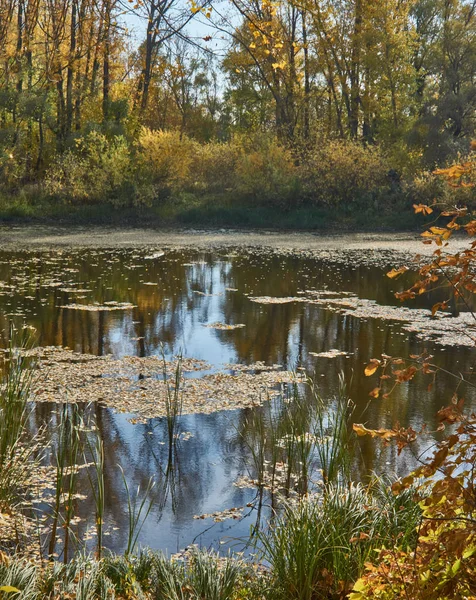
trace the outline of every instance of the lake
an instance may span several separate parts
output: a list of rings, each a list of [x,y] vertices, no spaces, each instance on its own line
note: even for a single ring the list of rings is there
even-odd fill
[[[206,547],[242,549],[255,521],[268,518],[271,509],[266,498],[260,512],[256,506],[257,489],[239,483],[253,476],[247,434],[253,412],[266,411],[267,401],[278,407],[282,391],[296,373],[311,376],[330,412],[342,378],[346,383],[346,393],[355,405],[353,420],[371,427],[391,427],[396,421],[419,430],[425,424],[436,429],[436,411],[448,403],[457,386],[453,376],[440,373],[432,388],[428,377],[420,376],[398,387],[387,399],[368,396],[378,379],[364,376],[365,365],[384,354],[407,357],[429,351],[433,362],[451,373],[463,373],[470,380],[474,362],[469,315],[443,318],[444,327],[432,322],[426,311],[445,294],[440,290],[403,307],[393,296],[412,282],[411,272],[395,282],[384,275],[398,257],[390,252],[334,252],[324,253],[229,246],[211,250],[183,248],[69,248],[7,251],[0,252],[0,319],[3,348],[8,346],[9,322],[34,327],[34,344],[49,349],[41,358],[43,383],[30,418],[32,433],[44,425],[53,433],[58,418],[59,402],[77,400],[84,411],[93,416],[105,449],[105,547],[122,552],[127,542],[128,510],[121,466],[130,491],[145,490],[151,477],[156,482],[151,511],[139,538],[140,544],[174,553],[193,543]],[[168,470],[167,419],[152,412],[155,386],[163,383],[162,360],[169,361],[172,371],[178,355],[184,356],[184,380],[201,402],[198,412],[184,398],[185,413],[179,419],[173,468]],[[371,472],[405,474],[415,463],[415,456],[405,451],[399,457],[393,447],[383,448],[368,437],[358,439],[352,469],[355,479],[365,480]],[[89,547],[94,547],[94,504],[83,472],[75,505],[78,537],[90,538]],[[476,398],[470,384],[457,390],[469,406],[475,406]],[[226,386],[232,377],[249,373],[249,381],[242,378],[228,401]],[[253,391],[267,389],[268,383],[275,399],[257,398],[254,406]],[[141,393],[148,411],[134,412],[134,403]],[[81,369],[88,373],[88,386],[82,388]],[[64,374],[74,365],[75,378]],[[430,443],[428,439],[419,446],[420,452]]]

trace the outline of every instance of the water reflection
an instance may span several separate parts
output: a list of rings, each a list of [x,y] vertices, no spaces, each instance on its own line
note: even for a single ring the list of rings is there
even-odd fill
[[[370,427],[389,427],[396,421],[418,429],[424,424],[435,425],[435,413],[452,395],[456,385],[450,377],[439,376],[437,385],[430,390],[424,377],[400,386],[392,396],[368,402],[372,384],[363,374],[363,368],[370,358],[385,354],[408,356],[428,350],[435,355],[435,362],[451,372],[470,372],[474,362],[472,349],[437,347],[401,330],[400,324],[339,314],[309,303],[265,304],[252,303],[247,296],[295,296],[311,288],[352,292],[382,304],[397,304],[392,292],[405,287],[409,280],[391,281],[384,276],[386,268],[359,266],[349,262],[340,264],[299,256],[282,257],[269,253],[171,251],[160,257],[148,259],[151,250],[116,250],[0,253],[0,317],[1,343],[6,346],[9,321],[25,322],[36,327],[38,345],[61,345],[82,353],[147,356],[165,351],[167,358],[182,352],[217,366],[232,362],[278,364],[288,368],[305,367],[314,377],[324,398],[331,398],[339,388],[338,373],[343,372],[349,395],[356,404],[355,421],[365,421]],[[217,545],[225,537],[233,545],[238,537],[246,537],[256,516],[255,511],[241,521],[228,520],[218,523],[197,516],[251,503],[257,491],[238,488],[232,484],[248,470],[249,451],[240,434],[249,422],[247,410],[181,417],[180,430],[193,434],[187,439],[179,440],[171,469],[169,463],[165,420],[156,419],[144,424],[130,424],[128,416],[95,406],[92,410],[105,447],[106,519],[106,545],[119,551],[126,546],[127,509],[119,464],[124,468],[130,489],[145,488],[151,477],[158,482],[151,514],[140,538],[141,543],[173,552],[194,541],[206,546]],[[368,438],[360,439],[354,471],[357,478],[374,471],[405,473],[415,462],[409,453],[397,458],[394,449],[381,450]],[[112,301],[133,303],[134,309],[122,311],[82,311],[60,308],[71,303],[102,304]],[[90,499],[77,502],[80,536],[92,525],[93,507]],[[55,407],[42,403],[31,416],[33,429],[50,420]],[[245,324],[244,328],[228,331],[211,329],[203,326],[217,321],[229,324]],[[310,355],[335,348],[348,354],[332,359]],[[473,390],[459,388],[469,405],[476,404]],[[419,306],[430,305],[440,299],[436,292],[432,297],[418,300]]]

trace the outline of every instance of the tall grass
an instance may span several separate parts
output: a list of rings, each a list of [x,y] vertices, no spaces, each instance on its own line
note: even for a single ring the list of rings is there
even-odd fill
[[[339,393],[335,400],[327,410],[313,383],[311,381],[311,391],[316,407],[313,425],[313,432],[316,452],[322,475],[324,487],[330,483],[339,482],[348,482],[350,478],[350,471],[353,452],[351,421],[354,408],[354,404],[347,396],[345,383],[341,374],[340,379]]]
[[[253,581],[252,572],[243,562],[230,557],[223,558],[212,552],[193,550],[180,561],[167,559],[163,554],[149,551],[130,557],[108,555],[99,561],[80,553],[66,565],[56,562],[49,563],[42,568],[26,561],[15,559],[0,564],[0,597],[2,597],[1,585],[10,586],[20,590],[19,594],[2,594],[6,597],[19,598],[27,600],[61,600],[69,598],[80,600],[111,600],[120,598],[130,600],[230,600],[234,598],[262,598],[261,591],[254,596],[250,594],[252,587],[256,590],[261,589],[258,583]]]
[[[92,462],[92,467],[96,476],[93,478],[89,468],[87,471],[88,477],[94,501],[96,513],[96,517],[95,521],[96,525],[97,541],[97,558],[100,559],[102,555],[103,545],[104,514],[105,510],[105,489],[104,466],[104,444],[98,433],[92,442],[87,438],[87,444],[90,454]]]
[[[325,402],[320,396],[317,387],[309,380],[305,386],[295,384],[287,388],[284,399],[270,400],[260,409],[252,412],[247,417],[240,435],[250,452],[250,465],[258,487],[265,487],[273,493],[279,492],[287,497],[294,494],[303,496],[314,488],[319,468],[324,486],[334,481],[349,481],[353,442],[351,423],[353,404],[348,398],[342,380],[339,395],[331,402]]]
[[[193,549],[180,561],[170,561],[161,554],[155,555],[153,587],[154,597],[158,600],[193,600],[197,599],[216,600],[228,600],[239,597],[236,593],[240,590],[243,594],[246,598],[246,579],[251,575],[245,564],[230,557],[221,557],[216,553]]]
[[[139,485],[134,494],[132,493],[123,469],[119,466],[121,473],[126,494],[128,517],[128,539],[126,549],[124,553],[126,557],[132,553],[137,545],[138,539],[146,520],[152,508],[154,499],[152,496],[152,491],[155,486],[154,482],[151,477],[148,482],[144,491],[142,493]]]
[[[80,433],[83,423],[77,404],[64,404],[61,409],[57,435],[57,442],[54,454],[56,471],[55,480],[55,489],[50,539],[48,553],[51,557],[56,549],[58,530],[62,526],[64,535],[63,546],[63,562],[68,562],[71,533],[71,523],[74,511],[74,498],[76,493],[77,477],[77,470],[82,451],[82,442]]]
[[[168,450],[168,464],[167,471],[172,467],[173,461],[173,454],[176,448],[177,441],[179,436],[179,420],[182,413],[183,402],[183,398],[181,386],[182,366],[182,358],[179,357],[175,371],[172,384],[169,383],[165,358],[163,355],[163,375],[165,386],[165,404],[167,428]]]
[[[270,565],[272,597],[290,600],[314,600],[345,597],[363,570],[365,562],[373,559],[373,549],[394,545],[397,537],[409,542],[415,537],[420,515],[419,509],[408,494],[397,496],[385,493],[380,488],[382,481],[374,480],[369,486],[334,483],[328,485],[326,493],[303,498],[296,502],[288,502],[266,531],[261,531],[259,537],[262,549],[262,559]]]
[[[23,351],[28,345],[28,336],[17,334],[11,327],[9,347],[4,359],[4,374],[0,389],[0,511],[13,512],[15,507],[22,499],[33,471],[37,467],[34,459],[38,449],[37,439],[26,441],[28,413],[27,404],[29,399],[33,376],[32,369],[28,368],[29,359]]]

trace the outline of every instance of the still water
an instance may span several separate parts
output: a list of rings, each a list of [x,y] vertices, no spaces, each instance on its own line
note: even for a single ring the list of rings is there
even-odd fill
[[[41,346],[61,346],[77,352],[118,357],[158,355],[163,351],[168,359],[178,354],[207,361],[214,369],[228,363],[252,364],[258,361],[292,370],[303,368],[315,379],[321,395],[331,403],[338,390],[340,372],[346,382],[348,395],[356,405],[355,420],[371,427],[388,427],[397,422],[419,429],[425,423],[434,428],[436,411],[448,402],[456,388],[453,378],[441,374],[431,390],[423,377],[399,387],[388,399],[369,400],[369,392],[377,383],[364,376],[363,369],[370,359],[384,354],[404,356],[430,351],[435,363],[449,371],[471,373],[475,354],[469,347],[443,346],[418,339],[415,334],[406,332],[398,322],[340,314],[319,305],[305,303],[263,304],[250,301],[250,296],[294,297],[308,290],[348,292],[385,306],[397,306],[393,293],[410,282],[411,274],[403,281],[392,281],[384,276],[392,262],[370,266],[350,258],[338,261],[295,254],[281,255],[268,251],[160,251],[114,249],[0,253],[0,327],[5,347],[10,320],[35,327],[35,343]],[[131,490],[145,489],[150,478],[157,482],[151,513],[140,535],[140,544],[172,553],[194,542],[202,546],[241,548],[258,515],[251,505],[257,490],[237,487],[234,483],[249,472],[249,452],[242,435],[251,409],[181,416],[180,431],[190,433],[180,438],[173,472],[166,472],[166,423],[163,418],[132,424],[128,415],[95,405],[87,409],[93,413],[104,443],[106,471],[105,546],[119,552],[125,548],[128,516],[120,464]],[[353,468],[356,479],[363,479],[371,472],[405,474],[415,462],[410,452],[398,457],[392,448],[383,449],[368,438],[359,439]],[[84,496],[77,501],[76,512],[81,518],[77,529],[81,537],[93,526],[93,503],[84,480]],[[32,430],[46,424],[53,428],[58,405],[41,403],[31,415]],[[131,310],[103,311],[68,310],[60,307],[75,303],[103,305],[109,301],[134,304]],[[242,506],[242,518],[214,522],[213,518],[193,518]],[[205,327],[214,322],[245,325],[234,330],[219,330]],[[473,389],[459,387],[467,405],[476,405]],[[313,355],[335,348],[344,353],[332,359]],[[434,293],[432,298],[419,299],[418,307],[430,307],[438,298]]]

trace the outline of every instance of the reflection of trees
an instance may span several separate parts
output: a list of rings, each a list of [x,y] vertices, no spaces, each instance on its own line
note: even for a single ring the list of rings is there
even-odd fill
[[[122,250],[100,251],[82,251],[2,253],[0,264],[0,326],[1,344],[6,346],[9,314],[23,312],[28,323],[37,327],[39,345],[63,345],[82,352],[149,355],[160,353],[162,343],[170,356],[199,336],[205,322],[245,323],[245,328],[232,331],[210,331],[206,341],[228,349],[239,362],[250,363],[261,360],[269,364],[304,365],[314,375],[325,398],[338,392],[338,372],[343,371],[350,397],[357,403],[355,419],[374,427],[388,427],[396,421],[418,427],[425,422],[433,425],[436,410],[452,396],[455,382],[440,374],[435,387],[429,391],[423,377],[398,388],[390,398],[378,398],[364,414],[374,382],[364,376],[363,368],[370,358],[385,354],[407,356],[436,348],[402,331],[398,324],[343,316],[310,304],[298,303],[262,305],[250,302],[247,296],[292,296],[309,289],[345,290],[384,304],[396,304],[392,290],[408,287],[408,277],[389,282],[381,269],[349,263],[338,265],[299,256],[281,257],[266,253],[216,257],[210,253],[191,251],[170,252],[158,260],[144,260],[145,251]],[[224,415],[185,417],[183,429],[189,428],[196,436],[178,446],[177,469],[158,493],[166,498],[163,510],[155,510],[151,518],[158,522],[164,514],[180,527],[207,505],[217,489],[227,489],[240,461],[246,459],[247,449],[237,440]],[[122,464],[132,487],[145,489],[150,476],[163,479],[166,454],[164,425],[155,420],[152,430],[145,425],[130,426],[122,417],[96,407],[98,425],[105,443],[106,461],[107,510],[110,522],[124,528],[125,506],[121,477],[116,465]],[[65,310],[58,307],[76,301],[76,295],[65,290],[74,286],[91,289],[80,302],[130,302],[138,307],[126,312],[89,312]],[[396,458],[391,451],[380,452],[369,438],[359,439],[359,474],[392,466]],[[468,371],[472,364],[472,350],[462,348],[438,353],[434,361],[453,372]],[[51,407],[44,404],[37,406],[31,422],[34,429],[49,420]],[[353,353],[350,358],[329,359],[312,357],[309,353],[326,351],[335,348]],[[469,405],[476,400],[470,390],[459,390]],[[233,497],[238,504],[247,492],[234,489]],[[86,516],[92,508],[88,500],[78,507]],[[443,292],[435,292],[426,302],[441,301]],[[220,456],[220,481],[212,463]],[[117,533],[117,547],[124,542]],[[244,413],[238,412],[236,418],[241,421]],[[211,350],[203,348],[204,357]]]

